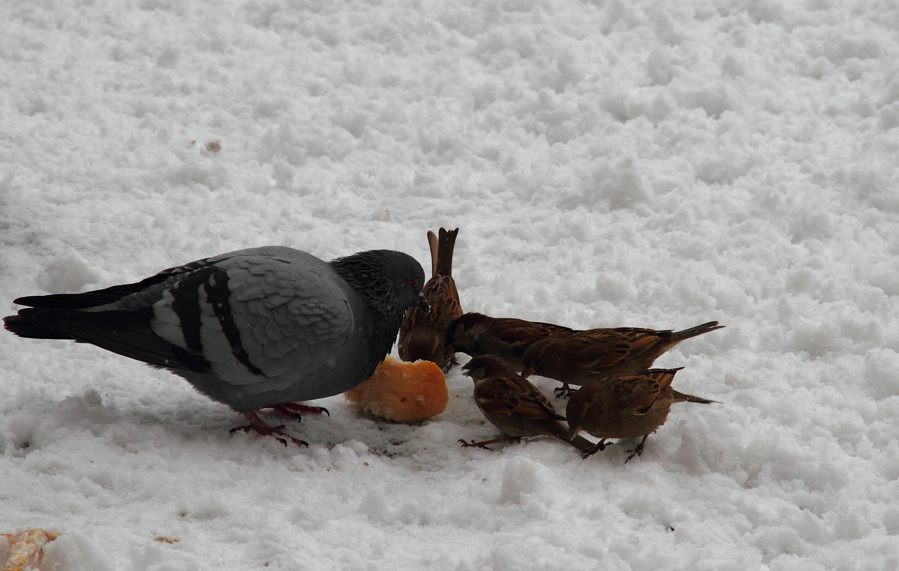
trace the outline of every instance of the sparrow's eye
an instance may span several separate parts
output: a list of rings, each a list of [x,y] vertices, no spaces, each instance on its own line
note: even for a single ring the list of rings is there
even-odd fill
[[[411,287],[415,287],[418,283],[418,279],[412,278],[408,283],[409,286]]]

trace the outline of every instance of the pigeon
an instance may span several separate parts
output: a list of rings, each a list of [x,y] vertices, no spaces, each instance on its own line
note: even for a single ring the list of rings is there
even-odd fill
[[[474,380],[474,399],[477,406],[488,420],[501,431],[501,437],[480,442],[460,440],[464,448],[474,446],[484,448],[489,444],[506,441],[515,441],[523,437],[552,436],[585,452],[593,448],[593,443],[579,436],[569,437],[569,428],[561,422],[566,418],[557,413],[552,403],[532,384],[520,376],[504,361],[498,357],[490,355],[481,355],[473,358],[463,366],[463,373]]]
[[[458,292],[452,276],[452,266],[453,252],[458,229],[450,231],[440,228],[439,237],[429,230],[427,234],[431,252],[432,268],[432,276],[421,291],[431,309],[427,313],[416,307],[409,309],[400,329],[397,345],[400,358],[406,361],[426,360],[433,362],[446,371],[456,364],[455,353],[445,342],[446,332],[452,322],[462,315]]]
[[[306,252],[277,245],[229,252],[162,271],[139,282],[84,293],[23,297],[14,302],[29,307],[3,319],[7,330],[27,339],[67,339],[91,344],[181,376],[202,393],[244,415],[251,423],[242,429],[306,444],[263,422],[254,411],[269,407],[288,413],[325,411],[295,403],[340,394],[367,380],[390,351],[407,308],[428,308],[420,291],[425,278],[421,265],[407,254],[390,250],[372,250],[325,262]]]
[[[681,368],[669,369],[652,369],[633,374],[627,374],[609,377],[599,382],[589,384],[576,391],[567,404],[566,413],[569,425],[569,436],[573,438],[582,430],[600,439],[598,443],[584,453],[584,458],[605,449],[607,438],[625,438],[642,437],[641,442],[625,461],[641,455],[648,435],[656,431],[666,421],[672,402],[689,402],[709,404],[715,401],[675,391],[670,387],[675,375]]]
[[[683,340],[710,332],[724,327],[714,320],[682,331],[658,330],[630,327],[583,330],[563,337],[549,338],[533,342],[522,356],[523,376],[528,377],[532,374],[554,379],[563,383],[563,387],[556,390],[557,394],[572,394],[569,384],[584,385],[618,374],[634,373],[648,369],[657,358]]]
[[[452,346],[453,351],[467,354],[472,357],[484,354],[494,355],[503,359],[516,372],[523,371],[522,357],[530,345],[545,338],[556,337],[565,337],[576,332],[567,327],[541,322],[534,322],[513,318],[496,318],[478,313],[471,312],[463,315],[452,323],[447,332],[447,344]]]

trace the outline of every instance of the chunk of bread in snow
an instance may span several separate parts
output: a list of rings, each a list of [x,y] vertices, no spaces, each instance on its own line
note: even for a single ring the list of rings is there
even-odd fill
[[[396,360],[388,356],[378,367],[372,377],[356,387],[344,393],[345,397],[354,404],[356,408],[377,417],[403,422],[423,420],[440,414],[445,408],[448,402],[448,394],[444,375],[438,366],[429,361],[420,361],[409,363]]]
[[[58,533],[46,531],[42,529],[32,529],[28,530],[20,530],[12,534],[2,534],[6,540],[0,551],[0,560],[5,561],[1,571],[22,571],[37,568],[41,561],[44,547],[51,541],[58,537]]]

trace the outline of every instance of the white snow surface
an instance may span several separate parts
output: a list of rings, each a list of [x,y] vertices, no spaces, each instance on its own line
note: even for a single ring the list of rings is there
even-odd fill
[[[230,430],[244,418],[204,397],[179,378],[84,344],[21,339],[0,330],[0,532],[39,527],[64,534],[47,549],[43,570],[487,570],[893,570],[899,568],[899,107],[899,5],[891,0],[646,0],[348,1],[334,0],[37,0],[0,3],[0,301],[8,316],[18,296],[83,291],[138,280],[165,268],[240,248],[279,243],[328,259],[375,247],[404,250],[429,268],[426,230],[460,227],[454,271],[465,310],[558,323],[579,328],[626,326],[680,329],[717,319],[728,327],[685,342],[656,361],[658,367],[678,367],[675,388],[721,402],[712,405],[678,404],[639,458],[624,464],[632,439],[583,461],[574,449],[545,438],[483,450],[461,448],[457,440],[496,436],[471,399],[471,382],[456,368],[446,376],[451,400],[444,414],[417,425],[383,423],[355,415],[342,395],[318,401],[332,417],[308,417],[285,428],[311,445],[304,449]],[[558,384],[534,377],[547,395]]]

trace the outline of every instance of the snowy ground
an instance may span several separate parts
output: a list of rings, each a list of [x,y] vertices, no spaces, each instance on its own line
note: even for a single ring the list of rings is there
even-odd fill
[[[686,366],[674,382],[678,389],[721,401],[717,406],[678,405],[641,457],[623,465],[627,441],[583,462],[573,449],[545,440],[501,447],[495,452],[459,448],[457,439],[494,436],[471,400],[471,383],[456,370],[447,375],[451,402],[444,414],[420,425],[386,424],[355,416],[341,395],[321,401],[333,415],[288,425],[308,450],[228,431],[242,419],[174,377],[89,346],[24,340],[0,330],[0,532],[41,526],[64,534],[49,547],[44,570],[290,569],[583,570],[725,569],[734,570],[896,569],[899,565],[899,204],[899,6],[890,1],[656,0],[432,1],[218,0],[38,1],[0,3],[0,307],[12,314],[15,296],[91,289],[139,279],[166,267],[234,249],[267,244],[291,245],[327,259],[370,248],[403,249],[428,266],[426,230],[460,226],[455,273],[465,310],[563,323],[578,328],[625,325],[680,329],[716,318],[728,328],[688,341],[657,361],[660,367]]]

